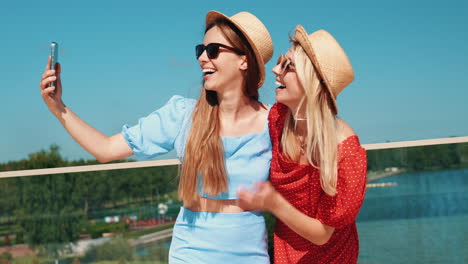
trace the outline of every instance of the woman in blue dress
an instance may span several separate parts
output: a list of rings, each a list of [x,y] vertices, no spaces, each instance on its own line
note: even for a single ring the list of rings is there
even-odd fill
[[[102,163],[135,155],[147,158],[166,153],[174,149],[182,162],[179,187],[179,198],[184,202],[175,224],[169,256],[169,263],[269,263],[264,220],[261,214],[255,211],[245,211],[236,205],[236,192],[239,186],[249,186],[258,181],[264,181],[268,178],[271,155],[271,145],[267,123],[269,107],[259,102],[258,90],[265,80],[265,64],[272,58],[273,44],[268,31],[259,19],[247,12],[242,12],[230,17],[215,11],[209,11],[206,17],[206,28],[203,43],[196,46],[196,57],[203,73],[204,82],[198,101],[174,95],[164,106],[138,121],[136,126],[124,126],[121,133],[108,137],[87,124],[71,111],[62,101],[62,89],[60,77],[60,65],[56,65],[55,70],[50,68],[50,59],[40,83],[41,94],[50,111],[78,143]],[[48,86],[55,81],[57,86]]]

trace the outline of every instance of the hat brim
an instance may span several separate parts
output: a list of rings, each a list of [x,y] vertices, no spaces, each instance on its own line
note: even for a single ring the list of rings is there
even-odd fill
[[[330,83],[326,76],[323,74],[321,66],[315,54],[314,45],[309,40],[308,34],[304,28],[300,25],[296,25],[294,38],[304,50],[311,61],[314,67],[325,84],[326,88],[329,93],[332,100],[335,113],[337,114],[338,110],[335,96],[332,91]]]
[[[239,30],[240,30],[249,43],[253,50],[258,64],[261,77],[259,82],[258,84],[258,88],[260,88],[263,84],[265,80],[265,64],[263,59],[260,53],[255,44],[248,34],[243,28],[240,24],[233,20],[229,17],[217,11],[209,11],[206,16],[206,20],[205,25],[207,26],[211,24],[218,19],[225,19],[229,21]]]

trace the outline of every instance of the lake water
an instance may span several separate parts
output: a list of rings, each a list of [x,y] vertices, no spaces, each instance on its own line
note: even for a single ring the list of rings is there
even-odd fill
[[[368,188],[365,201],[358,217],[357,222],[360,239],[360,252],[359,263],[468,263],[468,169],[437,171],[401,174],[379,180],[372,183],[387,182],[395,182],[397,187],[373,188]]]

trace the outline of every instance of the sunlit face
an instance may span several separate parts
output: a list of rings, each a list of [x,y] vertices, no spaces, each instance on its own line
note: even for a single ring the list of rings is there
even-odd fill
[[[221,91],[230,85],[238,83],[242,85],[244,77],[243,72],[246,68],[245,55],[240,55],[233,51],[222,47],[220,47],[218,56],[212,59],[208,58],[206,50],[202,53],[198,59],[200,67],[202,68],[204,80],[204,88],[208,90],[217,91]],[[219,28],[216,26],[206,32],[203,42],[205,46],[211,43],[218,43],[233,47],[224,36]]]
[[[276,101],[284,104],[290,108],[290,109],[294,110],[298,107],[299,103],[305,94],[303,87],[299,81],[294,65],[294,60],[292,48],[284,55],[290,62],[289,64],[282,61],[278,61],[277,65],[273,68],[273,72],[276,76],[276,84],[280,85],[276,90]],[[287,65],[287,67],[284,66]]]

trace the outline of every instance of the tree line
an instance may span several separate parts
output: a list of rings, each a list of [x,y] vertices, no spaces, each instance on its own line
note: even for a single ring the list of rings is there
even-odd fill
[[[367,151],[368,166],[368,170],[375,171],[383,170],[386,168],[394,167],[403,168],[408,171],[436,170],[440,169],[459,168],[468,167],[468,143],[461,143],[457,144],[450,144],[426,146],[399,148],[391,149],[371,150]]]
[[[170,198],[175,198],[177,183],[178,166],[164,166],[159,167],[89,172],[34,176],[0,179],[0,227],[0,235],[7,235],[13,231],[17,237],[32,246],[47,245],[52,248],[51,252],[58,252],[52,247],[65,243],[76,241],[89,220],[104,215],[111,209],[128,207],[136,207]],[[0,171],[37,169],[98,164],[96,160],[85,160],[69,161],[63,158],[60,154],[58,146],[52,145],[49,149],[30,154],[27,159],[0,164]],[[134,160],[124,160],[116,162],[130,162]]]

